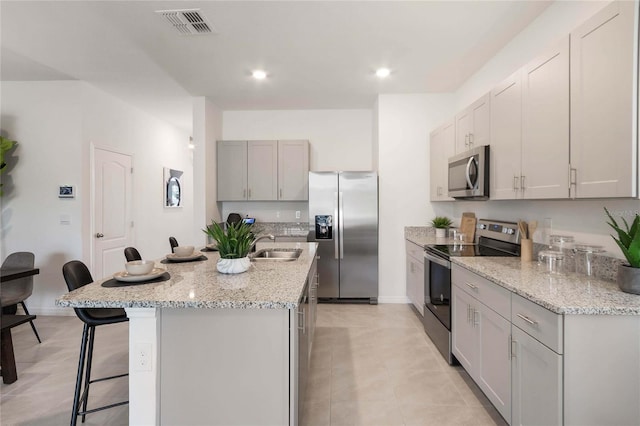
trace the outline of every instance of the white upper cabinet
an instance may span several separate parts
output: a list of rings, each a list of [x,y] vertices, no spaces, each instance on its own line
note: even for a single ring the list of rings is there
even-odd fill
[[[309,143],[305,140],[291,140],[289,141],[278,141],[278,184],[279,188],[278,195],[278,200],[308,200],[309,154]]]
[[[520,190],[521,163],[522,115],[521,71],[519,70],[491,91],[491,132],[492,136],[490,156],[490,198],[498,200],[521,198],[523,194]]]
[[[243,200],[260,201],[287,200],[308,200],[309,145],[307,140],[281,141],[267,140],[265,141],[218,141],[217,158],[218,194],[217,201],[239,201]]]
[[[568,198],[569,176],[568,172],[569,162],[569,40],[568,36],[546,50],[522,69],[522,172],[520,186],[524,199]]]
[[[461,112],[455,116],[455,154],[460,153],[473,148],[490,144],[491,128],[490,113],[490,94],[488,93]]]
[[[435,130],[430,134],[430,201],[451,201],[453,198],[448,197],[448,158],[454,155],[455,133],[455,124],[453,118],[446,123]]]
[[[637,49],[634,45],[637,40],[637,33],[634,27],[638,4],[630,1],[615,1],[571,33],[571,172],[572,176],[571,197],[578,198],[605,197],[633,197],[637,195],[636,181],[637,177],[637,123],[632,114],[637,106]]]
[[[261,201],[278,199],[278,141],[248,141],[247,171],[248,175],[247,200]]]
[[[221,201],[235,201],[247,199],[247,141],[219,141],[217,145],[217,199]]]

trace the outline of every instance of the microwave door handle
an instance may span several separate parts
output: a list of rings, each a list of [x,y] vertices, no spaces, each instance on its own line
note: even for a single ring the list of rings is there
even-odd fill
[[[474,189],[474,186],[472,182],[471,181],[470,174],[470,170],[471,166],[474,161],[474,156],[470,157],[467,163],[465,177],[468,185],[470,189]]]

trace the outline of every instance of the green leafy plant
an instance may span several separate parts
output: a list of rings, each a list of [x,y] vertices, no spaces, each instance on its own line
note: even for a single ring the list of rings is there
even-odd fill
[[[211,225],[207,226],[203,231],[214,240],[216,241],[218,250],[221,258],[228,259],[242,258],[248,255],[252,245],[254,238],[251,227],[251,225],[241,222],[228,225],[226,232],[217,222],[212,221]]]
[[[604,209],[610,221],[606,223],[615,230],[618,236],[618,239],[612,235],[612,237],[619,247],[632,268],[640,268],[640,215],[636,214],[630,227],[624,217],[621,217],[625,228],[623,230],[605,207]]]
[[[4,173],[6,165],[5,158],[5,153],[10,150],[14,148],[17,144],[17,142],[4,137],[0,136],[0,173]],[[0,183],[0,196],[3,195],[2,187],[2,183]]]
[[[444,228],[444,229],[448,228],[452,225],[452,221],[448,218],[443,216],[437,216],[433,219],[432,219],[431,223],[434,228]]]

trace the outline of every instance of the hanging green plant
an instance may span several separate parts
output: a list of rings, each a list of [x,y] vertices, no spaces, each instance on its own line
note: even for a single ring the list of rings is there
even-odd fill
[[[5,153],[9,151],[14,148],[17,144],[17,142],[4,137],[0,136],[0,174],[4,173],[6,165],[5,158]],[[3,193],[2,187],[4,185],[0,182],[0,197]]]

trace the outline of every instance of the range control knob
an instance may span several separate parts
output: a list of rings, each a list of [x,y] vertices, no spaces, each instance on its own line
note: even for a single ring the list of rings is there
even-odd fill
[[[515,232],[516,231],[512,228],[507,228],[506,227],[507,231],[506,233],[510,235],[513,235]]]
[[[480,230],[486,229],[486,225],[484,224],[478,224],[477,227],[477,229],[482,229]]]

